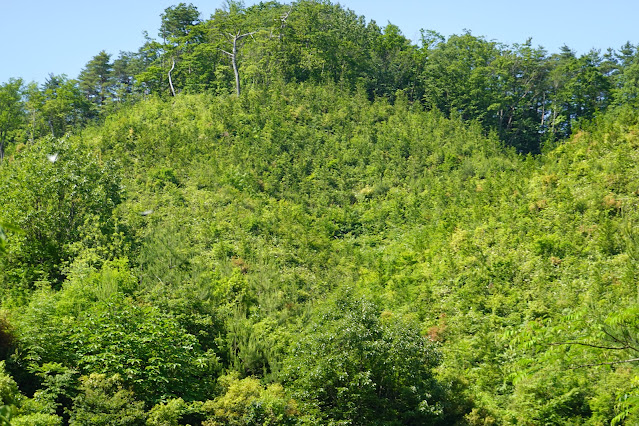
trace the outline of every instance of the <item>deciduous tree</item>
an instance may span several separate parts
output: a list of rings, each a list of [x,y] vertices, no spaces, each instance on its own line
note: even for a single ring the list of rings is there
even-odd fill
[[[9,82],[0,85],[0,162],[4,157],[6,144],[15,137],[14,133],[23,126],[25,117],[24,105],[22,99],[22,93],[23,85],[21,79],[10,79]]]

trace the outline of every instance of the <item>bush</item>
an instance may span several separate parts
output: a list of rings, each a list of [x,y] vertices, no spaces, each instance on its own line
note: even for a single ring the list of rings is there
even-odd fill
[[[227,425],[272,425],[295,424],[295,418],[297,411],[295,402],[288,399],[281,385],[277,383],[264,387],[257,378],[251,377],[239,379],[237,372],[219,378],[219,383],[225,393],[212,401],[207,401],[202,408],[213,415],[203,424],[208,426]]]
[[[214,385],[218,370],[217,356],[211,351],[202,350],[196,338],[184,330],[171,315],[160,312],[157,308],[139,305],[120,293],[115,293],[105,300],[96,301],[77,313],[70,309],[65,290],[58,293],[38,292],[22,316],[20,343],[22,360],[30,369],[35,370],[44,363],[55,362],[68,367],[77,368],[81,374],[88,375],[95,373],[105,374],[110,377],[117,373],[124,386],[130,387],[138,398],[153,405],[162,399],[180,397],[190,400],[202,399],[209,394]]]
[[[369,300],[355,297],[350,291],[318,309],[309,328],[286,360],[285,381],[299,399],[326,421],[345,421],[351,424],[426,424],[434,421],[442,416],[443,389],[433,376],[432,369],[440,363],[440,357],[435,345],[419,334],[416,324],[408,318],[387,313],[382,314],[379,308]]]
[[[116,374],[109,377],[104,374],[93,373],[88,376],[81,377],[80,393],[74,400],[71,417],[69,422],[71,426],[89,425],[93,426],[110,425],[145,425],[144,405],[142,401],[137,401],[132,391],[123,387],[122,379]]]

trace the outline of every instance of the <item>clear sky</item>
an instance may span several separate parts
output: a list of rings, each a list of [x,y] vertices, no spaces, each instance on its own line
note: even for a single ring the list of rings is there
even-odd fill
[[[476,35],[508,44],[525,42],[531,36],[535,46],[541,45],[551,53],[556,52],[564,44],[581,54],[593,48],[604,51],[610,47],[617,49],[627,41],[639,45],[639,0],[618,0],[546,1],[530,2],[507,0],[341,0],[340,4],[383,26],[390,22],[398,26],[407,38],[418,41],[421,28],[437,31],[445,36],[462,33],[466,29]],[[148,31],[150,36],[157,37],[161,14],[165,8],[180,2],[169,0],[0,0],[0,84],[12,77],[20,77],[27,81],[44,82],[49,73],[62,74],[75,78],[90,59],[103,49],[117,58],[119,51],[136,51],[144,42],[143,31]],[[223,4],[223,0],[182,0],[196,5],[205,19]],[[247,7],[257,1],[245,0]]]

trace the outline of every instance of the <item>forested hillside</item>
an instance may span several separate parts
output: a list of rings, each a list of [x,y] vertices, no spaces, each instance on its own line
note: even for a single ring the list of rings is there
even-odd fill
[[[157,40],[150,37],[138,52],[98,53],[76,79],[53,75],[42,85],[11,79],[0,87],[0,425],[115,425],[438,424],[482,425],[515,424],[633,424],[639,421],[639,271],[639,116],[639,50],[630,43],[618,49],[578,56],[567,47],[552,55],[528,42],[511,47],[467,33],[446,38],[426,30],[416,45],[391,24],[382,27],[330,2],[301,0],[291,4],[263,3],[248,8],[234,1],[204,20],[193,5],[180,4],[164,10]]]

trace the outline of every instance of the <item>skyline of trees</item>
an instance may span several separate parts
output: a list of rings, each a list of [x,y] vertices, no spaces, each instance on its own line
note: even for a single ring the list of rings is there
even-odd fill
[[[503,142],[523,153],[540,153],[543,144],[566,138],[582,119],[590,119],[612,106],[636,104],[638,99],[639,55],[637,47],[629,42],[617,50],[611,49],[604,53],[593,51],[578,56],[566,45],[553,54],[540,47],[534,47],[530,41],[509,46],[468,32],[447,38],[433,31],[423,31],[419,43],[411,43],[393,23],[380,27],[349,10],[329,3],[303,0],[288,4],[269,2],[245,8],[241,2],[229,1],[206,21],[194,5],[182,3],[167,8],[161,16],[157,40],[149,36],[137,52],[120,52],[117,58],[103,50],[89,60],[76,79],[52,75],[40,86],[15,80],[2,84],[0,93],[4,93],[3,117],[0,121],[0,156],[5,144],[49,133],[59,137],[72,127],[103,116],[123,103],[136,101],[150,95],[173,96],[178,93],[239,93],[242,86],[268,85],[277,82],[330,82],[352,91],[363,88],[370,98],[385,97],[393,101],[400,91],[412,102],[417,102],[430,109],[437,108],[449,116],[458,115],[467,121],[479,121],[487,131],[497,132]],[[18,98],[9,94],[17,82]]]

